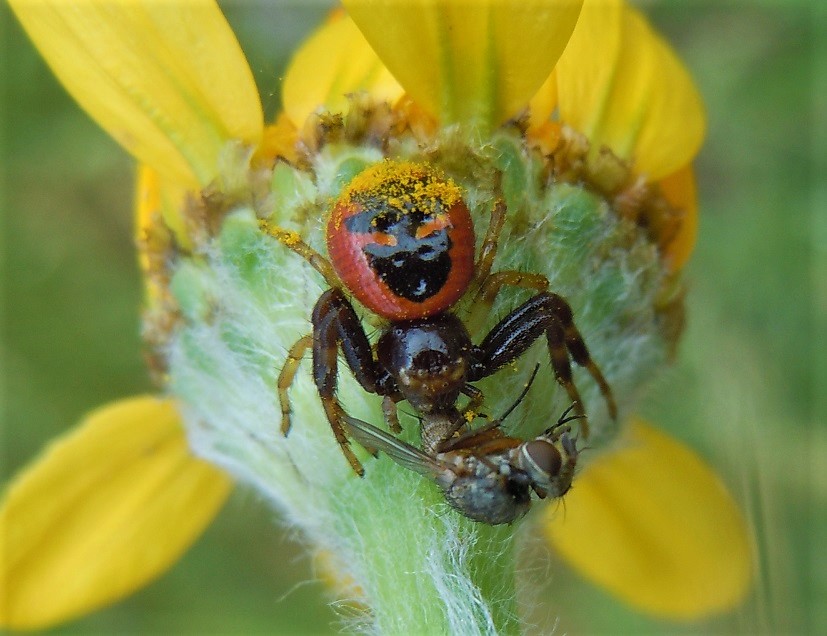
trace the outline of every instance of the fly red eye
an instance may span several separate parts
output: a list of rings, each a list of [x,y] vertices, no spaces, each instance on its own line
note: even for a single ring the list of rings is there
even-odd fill
[[[335,204],[327,228],[327,245],[333,267],[352,295],[373,312],[391,320],[403,320],[428,317],[448,309],[461,297],[473,277],[474,257],[474,233],[470,214],[462,198],[459,186],[428,165],[405,162],[386,161],[366,169],[349,184]]]
[[[544,440],[532,440],[523,445],[523,452],[530,461],[530,467],[536,470],[529,470],[532,474],[536,472],[547,478],[555,476],[559,474],[562,466],[562,458],[560,453],[554,445]]]

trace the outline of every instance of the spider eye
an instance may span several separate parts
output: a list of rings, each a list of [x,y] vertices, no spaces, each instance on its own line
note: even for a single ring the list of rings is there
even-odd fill
[[[546,479],[553,477],[559,474],[562,466],[562,458],[560,453],[554,445],[544,440],[537,439],[525,443],[522,447],[522,453],[526,460],[526,468],[532,475],[536,475],[535,479],[542,476]]]

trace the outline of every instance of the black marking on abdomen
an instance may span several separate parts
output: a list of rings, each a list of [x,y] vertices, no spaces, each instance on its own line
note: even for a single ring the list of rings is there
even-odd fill
[[[366,234],[380,234],[394,238],[395,245],[383,244],[387,241],[368,243],[363,249],[371,268],[395,295],[413,302],[422,303],[437,294],[444,286],[450,274],[452,261],[449,253],[452,245],[447,228],[436,230],[421,238],[416,237],[417,230],[431,218],[416,210],[404,213],[382,206],[378,206],[345,219],[345,225],[350,232]]]
[[[375,247],[377,252],[386,252],[389,246],[369,245],[365,249],[370,266],[395,295],[414,302],[423,302],[435,295],[443,288],[451,269],[451,259],[446,250],[434,257],[429,251],[422,255],[418,250],[414,253],[403,251],[383,256],[373,253]]]

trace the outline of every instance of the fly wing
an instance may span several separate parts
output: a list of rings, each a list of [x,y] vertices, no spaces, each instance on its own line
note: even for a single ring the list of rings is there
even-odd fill
[[[415,447],[380,429],[364,421],[345,415],[343,419],[349,434],[358,442],[367,449],[373,449],[385,452],[390,458],[403,467],[423,475],[433,478],[443,470],[442,466],[433,458]]]

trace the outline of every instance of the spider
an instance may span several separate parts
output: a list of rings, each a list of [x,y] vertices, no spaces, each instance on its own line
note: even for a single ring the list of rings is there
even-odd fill
[[[472,383],[488,377],[520,357],[540,337],[545,335],[555,378],[566,390],[581,421],[583,436],[588,434],[582,402],[572,377],[570,359],[587,370],[599,387],[613,419],[617,416],[612,390],[591,357],[573,319],[572,310],[564,298],[548,290],[548,279],[540,274],[506,271],[490,273],[507,208],[501,196],[493,206],[489,227],[475,261],[473,224],[460,187],[429,164],[387,160],[365,169],[350,182],[335,203],[325,230],[329,261],[291,232],[260,220],[262,230],[307,260],[329,284],[312,309],[313,333],[303,336],[290,348],[277,384],[285,436],[291,428],[291,408],[288,393],[304,354],[312,348],[313,375],[329,424],[350,466],[360,477],[365,471],[349,445],[348,432],[359,441],[375,435],[373,426],[362,426],[345,412],[336,396],[339,351],[364,391],[382,396],[385,420],[392,432],[401,432],[395,405],[406,399],[422,419],[422,454],[430,457],[453,448],[485,397]],[[476,291],[470,323],[485,317],[501,288],[508,285],[532,289],[537,293],[498,322],[477,346],[473,343],[465,324],[450,310],[466,292]],[[387,322],[377,342],[372,347],[349,296]],[[461,394],[470,399],[462,413],[456,405]]]

